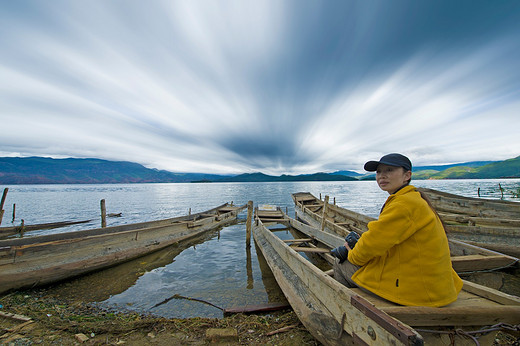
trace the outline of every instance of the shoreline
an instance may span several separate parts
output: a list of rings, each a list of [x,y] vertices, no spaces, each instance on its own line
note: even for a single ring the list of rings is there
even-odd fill
[[[129,312],[111,312],[81,301],[68,301],[62,298],[57,298],[52,292],[52,287],[12,292],[0,297],[0,344],[46,344],[77,345],[78,343],[119,345],[178,344],[203,345],[216,342],[222,342],[233,345],[266,345],[273,344],[296,345],[319,345],[290,309],[266,314],[237,314],[222,318],[188,318],[184,319],[168,318]],[[16,314],[15,318],[5,317],[9,314]]]

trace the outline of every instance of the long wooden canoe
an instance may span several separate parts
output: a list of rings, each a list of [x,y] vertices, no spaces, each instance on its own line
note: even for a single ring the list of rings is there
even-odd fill
[[[0,227],[0,239],[4,239],[10,236],[19,234],[21,235],[27,232],[38,230],[43,230],[59,228],[74,225],[86,223],[93,221],[91,218],[90,220],[72,221],[63,221],[48,223],[37,224],[27,225],[14,226]]]
[[[325,203],[310,193],[305,192],[291,194],[294,201],[297,218],[304,220],[308,224],[344,238],[351,231],[355,231],[361,234],[368,229],[367,223],[376,219],[332,204]],[[453,268],[459,273],[464,273],[478,271],[502,269],[513,266],[519,266],[519,262],[518,258],[453,239],[449,239],[449,243]],[[324,210],[325,208],[325,223],[323,220]]]
[[[401,306],[382,299],[370,293],[357,288],[347,288],[332,278],[327,270],[320,269],[313,262],[299,254],[308,252],[327,253],[328,249],[319,240],[321,236],[332,235],[288,217],[280,210],[278,220],[271,212],[267,222],[260,209],[254,219],[253,234],[256,243],[266,259],[278,283],[299,319],[313,336],[325,345],[365,344],[372,345],[391,345],[454,344],[467,341],[461,334],[461,329],[472,330],[500,323],[516,324],[520,323],[520,298],[513,296],[466,281],[457,301],[443,308]],[[266,227],[281,223],[285,229],[289,228],[292,234],[302,233],[305,238],[282,240],[276,235],[286,231],[276,232],[275,227],[271,230]],[[313,232],[320,235],[314,237]]]
[[[0,293],[21,288],[47,284],[111,266],[144,255],[235,221],[238,213],[247,206],[236,207],[226,203],[210,210],[185,216],[167,219],[102,228],[22,238],[0,240]]]
[[[505,253],[516,257],[520,256],[520,202],[467,197],[448,193],[432,189],[420,188],[420,190],[426,194],[446,225],[449,237],[461,240],[480,246]]]

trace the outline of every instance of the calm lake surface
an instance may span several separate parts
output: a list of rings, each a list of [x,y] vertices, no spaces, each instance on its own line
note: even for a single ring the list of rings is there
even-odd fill
[[[222,317],[222,311],[209,305],[187,299],[173,299],[164,304],[152,309],[154,305],[176,294],[181,296],[203,300],[223,308],[282,301],[284,298],[261,255],[259,256],[254,245],[247,251],[245,244],[245,212],[240,215],[241,222],[130,262],[57,285],[52,287],[58,294],[83,301],[96,302],[103,307],[118,310],[132,310],[168,317]],[[376,218],[388,194],[380,190],[375,181],[357,181],[349,182],[224,183],[192,184],[29,185],[0,186],[9,187],[2,226],[19,225],[22,219],[28,224],[42,223],[69,220],[93,220],[89,223],[51,230],[39,231],[39,234],[100,227],[100,200],[105,198],[107,213],[122,213],[122,217],[107,219],[107,226],[168,218],[186,215],[190,209],[193,213],[206,210],[227,202],[241,205],[253,200],[255,205],[268,204],[280,206],[294,217],[294,208],[290,193],[306,191],[318,196],[330,195],[331,204],[334,198],[338,205]],[[520,179],[503,180],[421,180],[412,182],[415,186],[431,188],[476,198],[480,187],[480,197],[498,199],[502,196],[499,186],[503,189],[504,199],[519,201],[510,192],[520,189]],[[15,219],[12,224],[13,204],[17,204]]]

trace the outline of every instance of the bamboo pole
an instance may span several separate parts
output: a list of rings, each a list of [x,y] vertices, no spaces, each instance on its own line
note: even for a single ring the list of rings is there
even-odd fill
[[[102,228],[106,227],[106,208],[105,199],[102,199],[100,203],[101,209],[101,226]]]
[[[326,216],[327,208],[329,200],[329,196],[327,195],[326,194],[324,202],[323,211],[321,227],[321,231],[324,231],[325,226]]]
[[[251,247],[251,229],[252,225],[253,205],[253,201],[248,201],[247,207],[247,211],[246,230],[246,247],[249,248]]]
[[[8,188],[5,188],[3,192],[2,198],[0,204],[0,225],[2,222],[4,211],[4,209],[3,209],[6,198],[8,192]]]

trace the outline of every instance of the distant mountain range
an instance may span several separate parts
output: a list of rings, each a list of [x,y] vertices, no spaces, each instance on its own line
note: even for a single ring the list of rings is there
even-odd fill
[[[0,184],[88,184],[111,183],[171,183],[194,182],[269,182],[292,181],[349,181],[375,179],[374,173],[362,174],[351,171],[339,171],[331,173],[319,173],[299,175],[290,175],[272,176],[261,173],[253,173],[237,175],[222,175],[195,173],[175,173],[163,170],[150,169],[136,163],[119,161],[110,161],[98,159],[56,159],[41,157],[28,157],[24,158],[2,157],[0,161]],[[414,167],[413,179],[474,179],[497,178],[520,178],[520,156],[515,158],[503,161],[482,161],[440,166],[424,166]]]

